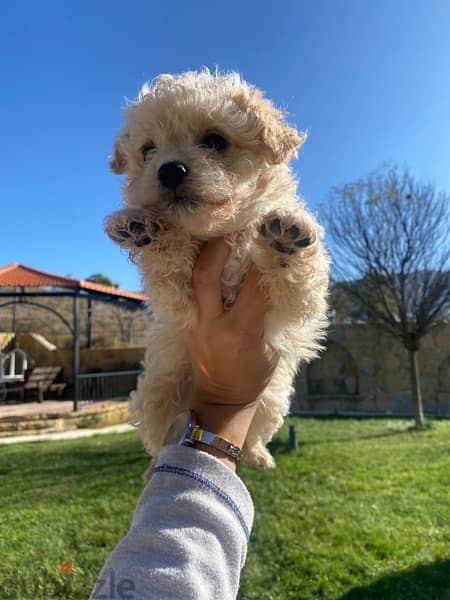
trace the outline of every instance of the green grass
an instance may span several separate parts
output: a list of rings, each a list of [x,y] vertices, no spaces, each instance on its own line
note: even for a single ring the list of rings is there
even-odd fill
[[[240,472],[253,495],[256,512],[255,523],[241,587],[240,600],[310,600],[325,599],[360,600],[450,600],[450,422],[434,422],[431,428],[422,432],[409,431],[409,422],[397,420],[289,419],[296,423],[301,444],[299,454],[288,453],[286,427],[271,445],[279,466],[275,471],[265,472],[242,468]],[[0,599],[87,598],[95,578],[110,550],[126,531],[141,487],[141,475],[148,463],[135,433],[59,442],[45,442],[0,446]],[[74,575],[61,574],[61,565],[69,559],[73,565]]]

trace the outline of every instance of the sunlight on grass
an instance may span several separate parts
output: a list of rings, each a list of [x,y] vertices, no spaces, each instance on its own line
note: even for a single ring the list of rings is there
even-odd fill
[[[410,422],[398,420],[349,420],[289,419],[296,424],[301,444],[297,455],[287,451],[287,425],[271,445],[278,465],[275,471],[239,470],[254,497],[256,517],[240,594],[241,600],[307,600],[326,599],[442,600],[450,597],[450,422],[436,422],[424,432],[409,431]],[[0,449],[0,598],[86,598],[107,555],[127,529],[142,485],[141,477],[148,461],[135,434],[130,433],[66,442],[46,442],[12,445]],[[73,575],[60,572],[65,560],[73,564]]]

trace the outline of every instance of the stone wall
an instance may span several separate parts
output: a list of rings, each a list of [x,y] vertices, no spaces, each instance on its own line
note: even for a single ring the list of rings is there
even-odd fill
[[[144,356],[144,347],[135,347],[125,346],[120,348],[99,348],[89,349],[85,348],[80,350],[80,373],[85,373],[99,371],[107,372],[110,371],[121,371],[133,369],[137,369]],[[18,346],[31,356],[36,365],[41,366],[62,366],[64,379],[69,382],[72,381],[72,350],[61,348],[50,349],[39,341],[36,337],[30,334],[17,335]]]
[[[92,300],[92,308],[91,347],[96,348],[122,347],[126,345],[133,346],[141,346],[145,341],[145,333],[150,317],[150,312],[139,305],[132,308],[128,308],[122,305],[105,302],[98,300]],[[71,327],[73,322],[73,298],[61,297],[37,297],[26,299],[40,305],[30,304],[26,302],[17,302],[16,307],[16,333],[28,333],[33,332],[41,334],[60,348],[70,349],[72,345],[72,338],[70,330],[61,318],[54,314],[51,310],[56,310]],[[0,304],[0,331],[6,332],[13,331],[13,312],[12,298],[3,298]],[[88,301],[83,296],[80,300],[80,342],[81,348],[87,346],[88,331]],[[39,291],[38,288],[26,288],[27,291]],[[5,287],[0,290],[12,291]]]
[[[412,399],[407,352],[398,340],[384,335],[374,327],[354,324],[332,324],[326,344],[327,348],[320,358],[301,369],[295,383],[294,409],[320,411],[349,411],[390,412],[404,414],[412,414]],[[80,372],[127,370],[134,367],[143,359],[146,329],[151,325],[149,312],[141,310],[132,311],[97,302],[94,309],[93,330],[93,347],[86,348],[86,305],[82,302],[81,319],[81,333]],[[63,323],[50,312],[25,304],[17,308],[17,331],[21,333],[19,345],[30,354],[38,365],[63,365],[65,381],[72,381],[72,340]],[[425,412],[450,417],[450,325],[443,323],[422,340],[419,358]],[[64,298],[50,298],[45,300],[48,305],[59,310],[67,320],[71,321],[71,300]],[[11,331],[11,306],[0,308],[0,331]],[[32,331],[41,334],[57,347],[53,350],[48,349],[27,333]]]
[[[409,370],[408,354],[400,342],[367,325],[334,325],[330,328],[325,351],[320,358],[302,368],[295,382],[294,410],[391,412],[402,414],[411,414],[413,409]],[[450,325],[442,323],[430,334],[423,338],[419,355],[423,399],[425,412],[441,416],[450,416]]]

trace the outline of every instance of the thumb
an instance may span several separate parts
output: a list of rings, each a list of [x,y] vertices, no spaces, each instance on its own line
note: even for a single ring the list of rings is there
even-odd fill
[[[248,329],[249,328],[263,331],[264,327],[264,318],[270,307],[270,300],[267,292],[261,284],[260,279],[260,274],[256,267],[253,265],[250,270],[234,304],[231,310],[235,322]]]
[[[200,319],[210,320],[219,316],[223,313],[223,308],[221,284],[222,273],[230,252],[230,248],[223,238],[208,241],[202,249],[200,253],[193,271],[193,288],[195,297],[199,307]]]

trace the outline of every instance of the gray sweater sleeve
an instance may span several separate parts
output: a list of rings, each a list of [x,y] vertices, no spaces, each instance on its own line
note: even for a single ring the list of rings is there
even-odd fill
[[[92,600],[120,599],[127,600],[153,599],[158,600],[231,600],[237,597],[241,569],[245,564],[248,540],[253,520],[253,504],[247,489],[239,477],[220,461],[208,454],[188,447],[171,445],[162,449],[153,475],[140,497],[129,531],[113,551],[102,570],[91,596]]]

